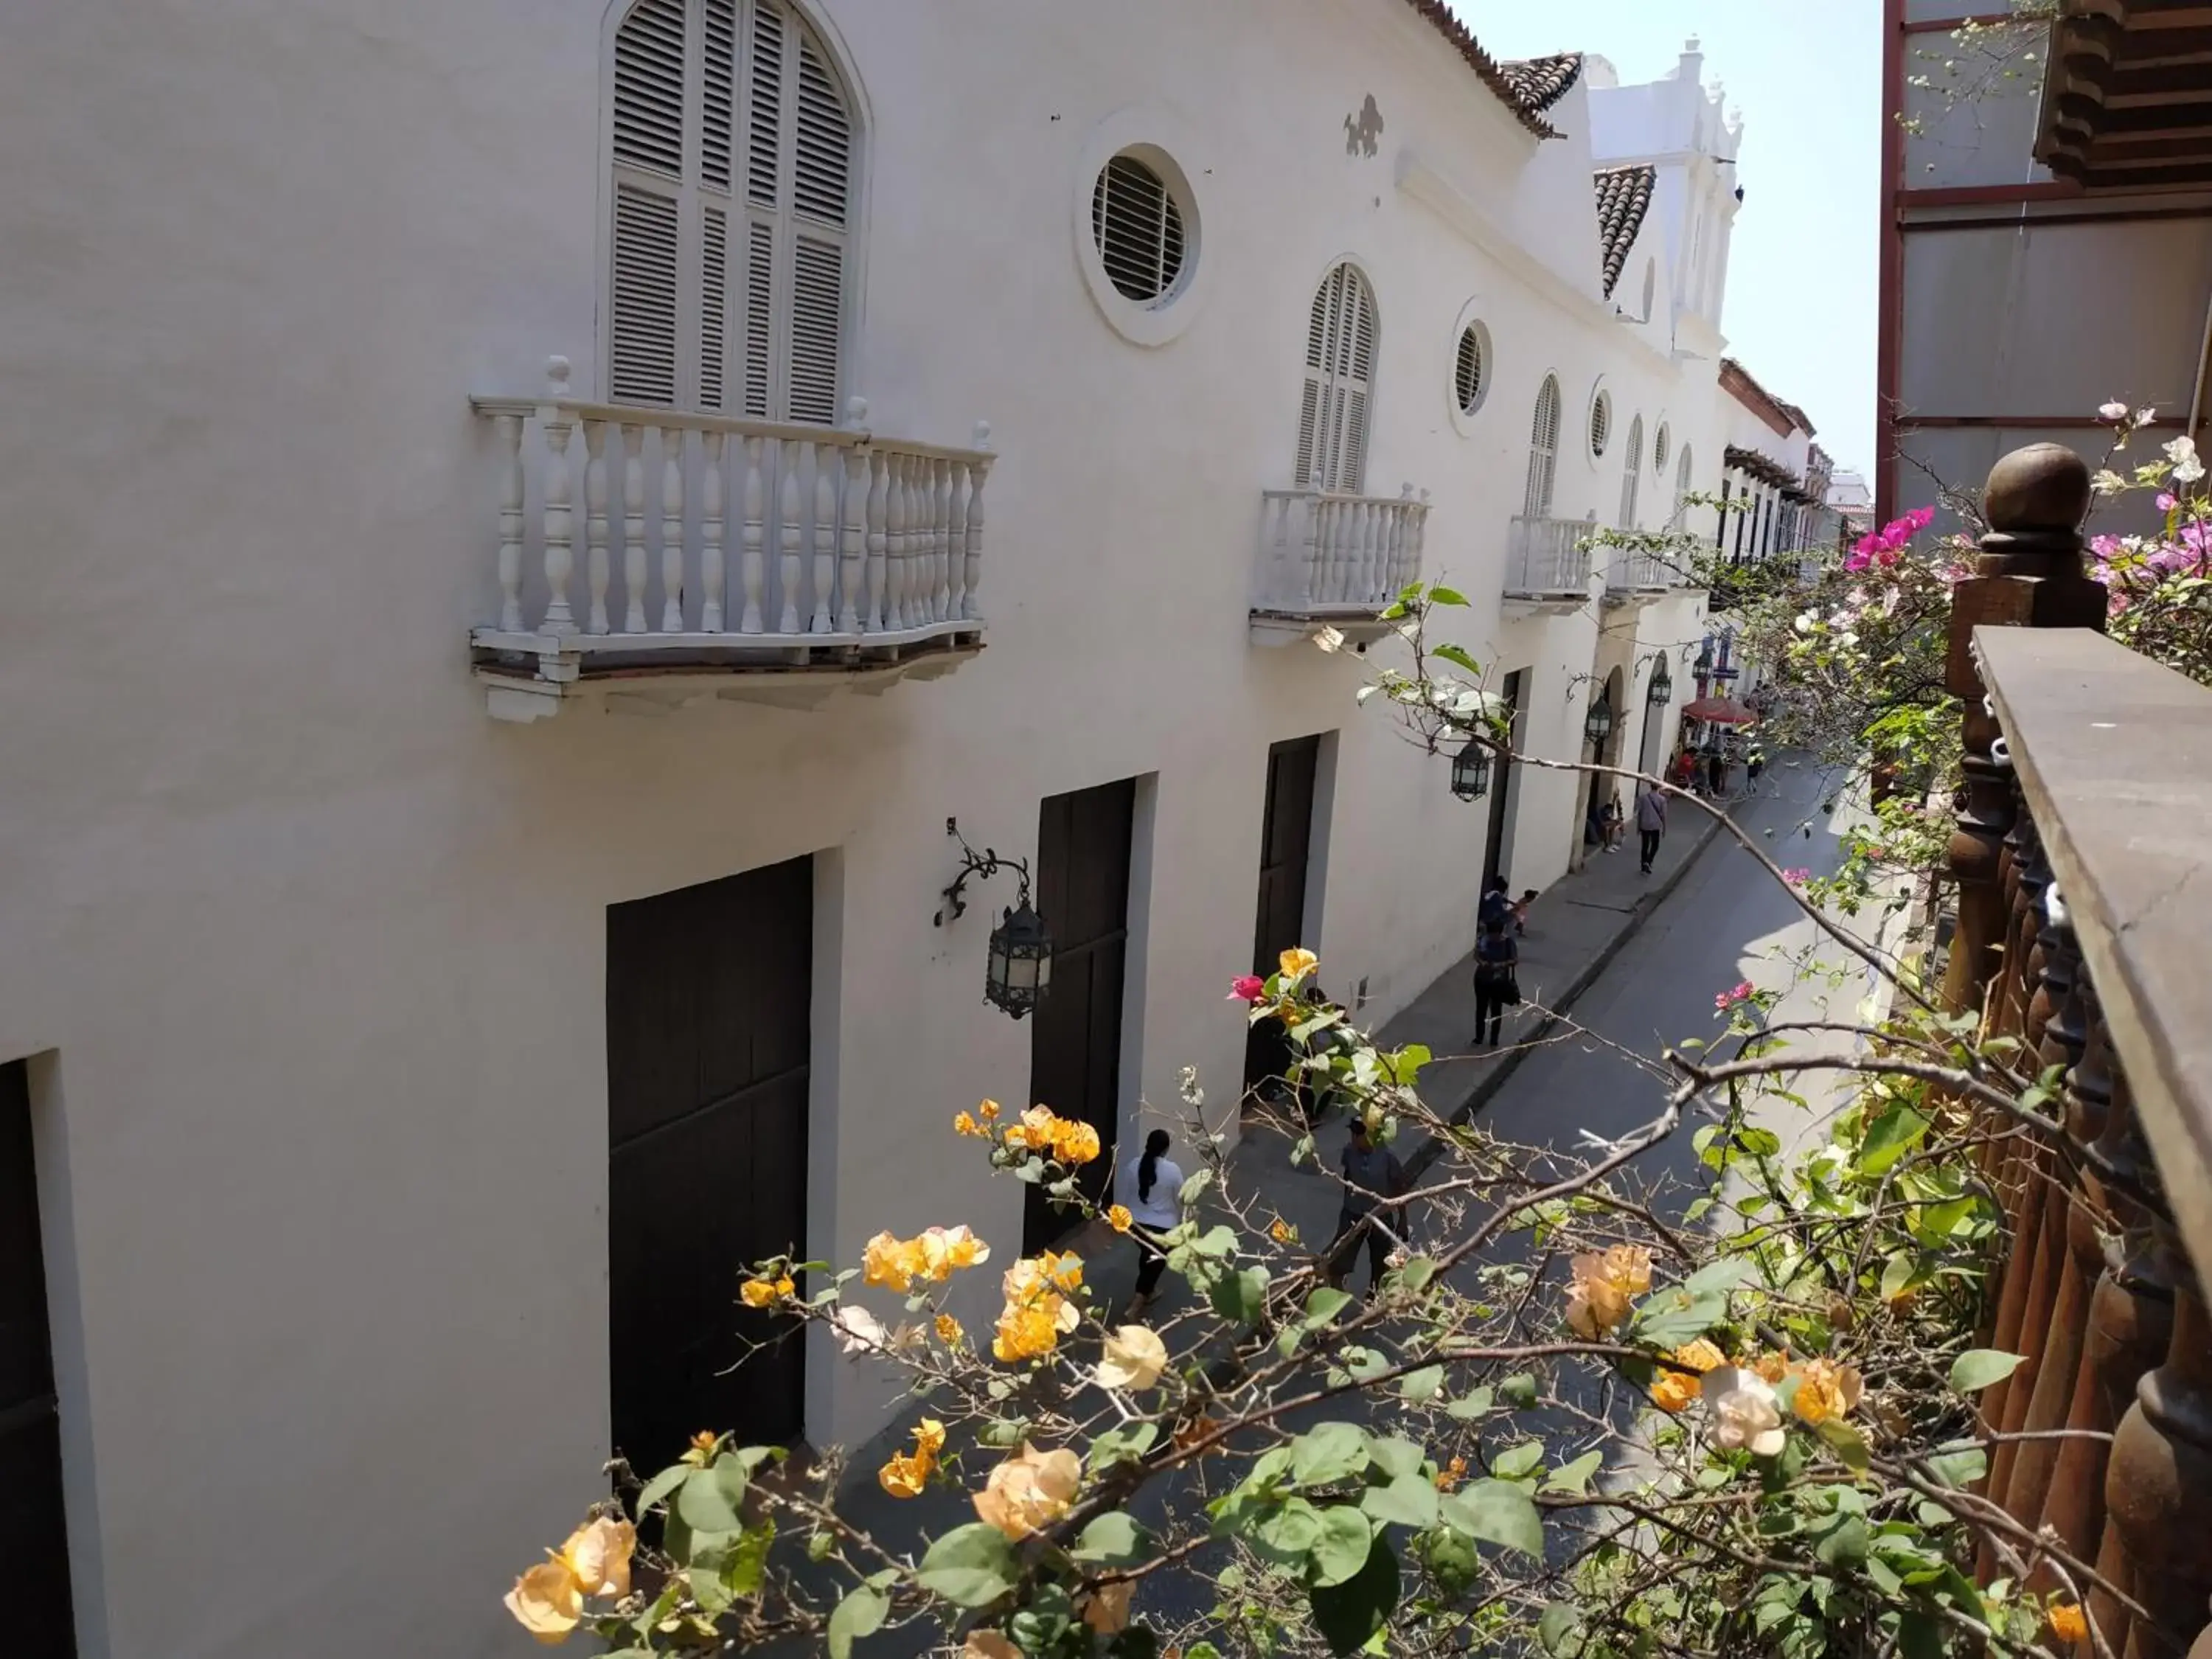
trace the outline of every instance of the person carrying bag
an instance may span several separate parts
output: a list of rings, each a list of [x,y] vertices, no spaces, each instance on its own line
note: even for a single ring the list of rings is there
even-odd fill
[[[1476,948],[1474,982],[1477,1006],[1476,1045],[1498,1046],[1504,1008],[1518,1006],[1522,999],[1517,982],[1518,946],[1504,917],[1498,917],[1486,926]]]

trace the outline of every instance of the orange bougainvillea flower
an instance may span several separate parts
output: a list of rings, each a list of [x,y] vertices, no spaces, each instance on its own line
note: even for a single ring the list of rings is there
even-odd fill
[[[1845,1417],[1856,1406],[1863,1394],[1863,1382],[1855,1366],[1836,1364],[1822,1358],[1808,1361],[1799,1371],[1799,1385],[1791,1405],[1796,1417],[1810,1425]]]
[[[1018,1122],[1008,1126],[1004,1133],[1005,1143],[1010,1148],[1048,1153],[1053,1149],[1060,1121],[1046,1106],[1038,1103],[1025,1110]]]
[[[991,1630],[975,1630],[968,1634],[962,1652],[962,1659],[1025,1659],[1023,1650],[1002,1632]]]
[[[920,1275],[935,1282],[944,1282],[954,1272],[978,1265],[989,1260],[989,1247],[974,1235],[970,1228],[964,1224],[953,1228],[933,1227],[927,1230],[914,1242],[921,1262]]]
[[[1292,948],[1281,952],[1279,958],[1280,975],[1286,986],[1294,985],[1318,968],[1318,957],[1314,952],[1302,948]]]
[[[1702,1382],[1700,1377],[1681,1370],[1662,1368],[1655,1378],[1650,1390],[1654,1403],[1669,1414],[1679,1414],[1701,1396]]]
[[[998,1102],[988,1098],[981,1102],[977,1109],[979,1117],[986,1123],[995,1121],[1000,1115],[1002,1109]]]
[[[1109,1206],[1105,1212],[1104,1218],[1109,1226],[1117,1233],[1127,1233],[1133,1223],[1133,1214],[1126,1206],[1117,1204]]]
[[[1650,1289],[1651,1257],[1649,1249],[1616,1244],[1602,1253],[1584,1253],[1575,1255],[1570,1266],[1572,1281],[1566,1316],[1571,1328],[1587,1339],[1596,1340],[1626,1323],[1631,1313],[1631,1298]]]
[[[539,1643],[548,1645],[562,1644],[576,1627],[581,1618],[580,1595],[575,1582],[566,1566],[556,1559],[532,1568],[520,1576],[503,1601],[514,1618]]]
[[[896,1498],[908,1499],[919,1497],[924,1490],[931,1467],[927,1460],[919,1456],[895,1453],[878,1470],[879,1484],[887,1493]]]
[[[740,1286],[741,1300],[749,1307],[764,1308],[791,1297],[795,1290],[794,1281],[787,1275],[771,1281],[764,1279],[750,1279]]]
[[[949,1347],[958,1347],[964,1340],[964,1332],[959,1322],[949,1313],[940,1313],[935,1317],[934,1328],[939,1340]]]
[[[630,1522],[602,1516],[588,1521],[565,1541],[558,1556],[584,1595],[625,1596],[629,1594],[631,1561],[635,1542],[635,1529]]]
[[[1041,1454],[1025,1442],[1018,1455],[999,1465],[988,1476],[985,1490],[973,1499],[979,1518],[1017,1542],[1067,1514],[1080,1485],[1081,1462],[1076,1452],[1065,1449]]]
[[[1721,1368],[1729,1362],[1718,1346],[1708,1340],[1701,1338],[1674,1350],[1668,1356],[1672,1364],[1699,1375]]]
[[[1110,1636],[1121,1633],[1128,1625],[1135,1586],[1133,1581],[1124,1579],[1097,1588],[1085,1603],[1082,1615],[1085,1624],[1101,1634]]]
[[[902,1293],[908,1291],[921,1263],[919,1251],[910,1243],[899,1240],[886,1230],[872,1237],[864,1246],[862,1258],[864,1282],[870,1285],[885,1288]]]
[[[1297,1229],[1278,1216],[1270,1225],[1269,1235],[1272,1240],[1279,1245],[1287,1246],[1297,1243],[1299,1236]]]
[[[1459,1485],[1465,1476],[1468,1467],[1464,1457],[1454,1456],[1448,1463],[1439,1469],[1432,1478],[1432,1483],[1439,1492],[1450,1492]]]
[[[1054,1152],[1060,1163],[1072,1166],[1088,1164],[1100,1156],[1103,1147],[1098,1131],[1088,1123],[1062,1120],[1059,1122],[1054,1142]]]
[[[963,1136],[980,1138],[988,1138],[989,1131],[981,1126],[972,1115],[966,1111],[961,1111],[956,1115],[953,1123],[956,1133]]]
[[[1759,1356],[1747,1367],[1763,1380],[1771,1384],[1779,1384],[1789,1372],[1789,1362],[1785,1354],[1771,1352]]]
[[[563,1642],[582,1620],[584,1597],[603,1595],[618,1598],[629,1595],[635,1532],[630,1522],[597,1515],[571,1534],[559,1552],[521,1575],[503,1601],[512,1615],[538,1641],[549,1646]]]
[[[2088,1635],[2088,1624],[2082,1608],[2071,1601],[2052,1604],[2046,1615],[2049,1627],[2054,1637],[2067,1644],[2075,1644],[2086,1640]]]

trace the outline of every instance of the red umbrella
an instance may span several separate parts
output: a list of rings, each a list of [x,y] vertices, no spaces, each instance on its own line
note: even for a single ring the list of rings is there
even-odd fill
[[[1685,706],[1683,712],[1685,717],[1720,725],[1745,726],[1756,723],[1759,716],[1745,705],[1733,699],[1721,696],[1708,696],[1694,700]]]

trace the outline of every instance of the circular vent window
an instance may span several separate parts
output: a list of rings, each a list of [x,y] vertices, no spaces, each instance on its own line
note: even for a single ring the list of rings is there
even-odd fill
[[[1589,430],[1589,449],[1593,459],[1601,459],[1607,453],[1611,435],[1612,409],[1609,392],[1601,392],[1594,401],[1591,410]]]
[[[1186,269],[1187,243],[1183,212],[1161,174],[1136,156],[1126,153],[1114,156],[1098,176],[1092,199],[1092,232],[1109,280],[1121,295],[1136,303],[1158,306],[1171,297]]]
[[[1486,389],[1487,356],[1485,339],[1478,325],[1471,325],[1464,330],[1458,343],[1455,369],[1455,392],[1458,408],[1463,415],[1473,416],[1481,404]]]

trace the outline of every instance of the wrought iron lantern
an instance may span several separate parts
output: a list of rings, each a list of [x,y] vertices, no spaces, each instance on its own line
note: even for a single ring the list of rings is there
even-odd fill
[[[1464,747],[1454,757],[1451,765],[1451,787],[1453,793],[1460,799],[1471,802],[1480,799],[1487,793],[1490,784],[1491,763],[1486,747],[1480,738],[1471,737]]]
[[[1054,943],[1045,921],[1032,907],[1030,866],[1025,860],[1003,860],[988,846],[980,854],[968,845],[957,829],[957,819],[947,818],[947,834],[960,842],[963,857],[962,869],[944,892],[945,904],[938,910],[933,924],[940,927],[966,913],[964,890],[970,878],[989,879],[1004,869],[1013,870],[1018,881],[1017,904],[1006,908],[988,937],[985,1000],[1018,1021],[1034,1009],[1049,987]]]
[[[1669,664],[1662,654],[1657,661],[1647,694],[1650,707],[1663,708],[1671,703],[1674,690]]]
[[[1589,707],[1586,716],[1585,734],[1587,740],[1595,747],[1601,750],[1612,734],[1614,724],[1614,715],[1607,696],[1601,694]]]

